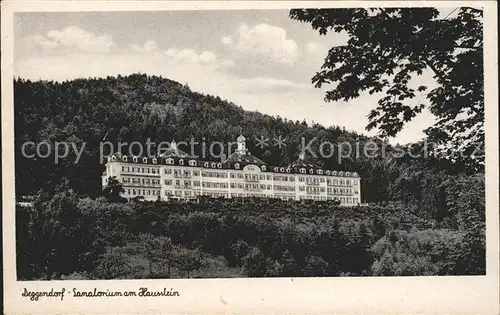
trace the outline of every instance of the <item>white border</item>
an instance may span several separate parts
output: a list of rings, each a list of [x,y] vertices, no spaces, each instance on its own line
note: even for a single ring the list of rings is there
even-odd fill
[[[4,300],[5,314],[39,314],[62,313],[66,314],[145,313],[193,314],[198,313],[272,313],[380,314],[499,314],[499,249],[498,136],[497,9],[495,1],[427,1],[391,2],[369,1],[322,2],[248,1],[188,2],[87,1],[2,1],[2,91],[2,136],[3,250]],[[363,7],[367,6],[414,6],[456,7],[461,6],[484,6],[484,42],[486,125],[487,255],[487,276],[427,277],[312,278],[224,279],[200,280],[196,279],[158,280],[61,281],[40,281],[16,282],[15,254],[14,150],[13,105],[13,12],[25,11],[121,11],[247,9],[284,9],[303,7]],[[63,302],[52,299],[42,299],[37,302],[31,302],[20,296],[24,287],[32,290],[70,288],[76,287],[80,290],[97,288],[104,289],[136,290],[143,285],[152,289],[175,288],[182,296],[173,298],[111,298],[77,299],[66,296]]]

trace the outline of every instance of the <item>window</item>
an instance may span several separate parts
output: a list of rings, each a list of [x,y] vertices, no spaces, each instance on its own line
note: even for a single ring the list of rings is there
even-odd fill
[[[214,163],[211,163],[211,168],[215,168],[216,167],[216,163],[212,162]]]
[[[171,158],[167,158],[169,159],[166,159],[165,163],[166,161],[166,164],[174,164],[174,160]]]
[[[147,163],[147,158],[145,157],[142,159],[143,163]]]
[[[234,165],[235,169],[239,169],[240,168],[240,164],[239,163],[235,163]]]
[[[168,175],[172,174],[172,170],[170,169],[164,169],[164,173],[167,175]]]
[[[301,168],[300,171],[300,173],[306,173],[306,169],[305,168]]]
[[[137,163],[138,159],[137,157],[133,157],[133,162],[136,163]]]
[[[165,185],[172,185],[172,181],[171,180],[167,180],[166,178],[165,183]]]
[[[190,166],[196,166],[196,161],[194,160],[190,160],[189,163]]]
[[[222,163],[218,163],[217,166],[218,168],[222,168]]]
[[[266,166],[264,165],[262,165],[261,168],[262,171],[266,171]]]
[[[122,159],[124,162],[127,162],[127,156],[123,156]]]
[[[184,161],[185,160],[181,159],[178,161],[179,165],[184,165]]]
[[[157,159],[155,158],[152,159],[153,164],[157,164]]]
[[[116,156],[113,155],[111,159],[112,161],[116,161]]]

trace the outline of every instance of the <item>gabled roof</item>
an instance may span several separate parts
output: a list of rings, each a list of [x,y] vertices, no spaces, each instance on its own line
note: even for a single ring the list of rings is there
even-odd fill
[[[266,165],[268,164],[258,158],[249,154],[243,154],[236,152],[230,155],[223,163],[228,166],[231,166],[238,162],[242,166],[250,164],[253,164],[259,166]]]
[[[165,158],[186,158],[190,159],[194,158],[194,157],[183,151],[177,148],[169,148],[164,150],[160,157]]]
[[[191,155],[179,149],[175,141],[172,141],[169,148],[165,149],[161,155],[160,156],[160,157],[165,158],[184,158],[191,159],[195,158]]]

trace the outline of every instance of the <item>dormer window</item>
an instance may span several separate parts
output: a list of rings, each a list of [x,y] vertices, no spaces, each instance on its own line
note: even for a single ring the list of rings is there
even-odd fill
[[[310,169],[309,172],[310,174],[314,174],[314,169]]]
[[[143,163],[147,163],[147,159],[145,156],[142,160]]]
[[[331,173],[328,169],[326,172],[326,175],[331,175]]]
[[[347,172],[346,171],[345,176],[350,176],[350,174],[351,173]]]
[[[217,166],[218,168],[222,168],[222,163],[218,163]]]
[[[216,167],[216,163],[212,162],[214,163],[211,163],[211,168],[215,168]]]
[[[339,172],[339,176],[344,176],[344,173],[343,172]]]
[[[167,160],[166,158],[166,164],[174,164],[174,160],[172,158],[168,158]]]
[[[266,166],[264,165],[262,165],[261,168],[262,171],[266,171]]]
[[[354,177],[358,177],[358,175],[355,171],[353,174]]]
[[[179,165],[184,165],[184,161],[185,160],[181,159],[177,162],[179,162]]]
[[[116,156],[113,155],[111,158],[112,161],[116,161]]]
[[[234,165],[235,169],[239,169],[240,168],[240,164],[239,163],[235,163]]]
[[[209,167],[209,163],[207,162],[205,162],[204,165],[204,167],[208,168]]]
[[[284,172],[286,170],[283,168],[284,167],[280,168],[280,172]]]
[[[196,166],[196,161],[194,160],[190,160],[189,163],[190,166]]]
[[[321,175],[323,174],[323,170],[317,170],[317,173]]]
[[[332,173],[333,176],[336,176],[337,174],[336,170],[335,172],[334,170]]]
[[[152,159],[153,164],[157,164],[157,159],[155,158]]]
[[[126,155],[122,157],[122,160],[125,162],[127,162],[127,158],[128,159]]]
[[[306,169],[305,168],[301,168],[300,171],[300,173],[306,173]]]
[[[286,168],[285,172],[286,171],[288,173],[292,172],[291,171],[290,168]]]
[[[138,159],[138,158],[134,156],[133,158],[133,162],[136,163],[137,163]]]

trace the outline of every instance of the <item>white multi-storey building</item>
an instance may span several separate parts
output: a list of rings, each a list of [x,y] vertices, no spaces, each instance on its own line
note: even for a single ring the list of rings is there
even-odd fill
[[[106,168],[102,176],[102,186],[106,186],[109,178],[114,177],[121,182],[125,191],[122,196],[129,199],[142,196],[145,200],[194,199],[199,196],[222,197],[226,198],[239,197],[258,197],[279,198],[289,200],[338,200],[341,205],[357,205],[361,203],[361,194],[360,179],[357,173],[344,171],[325,170],[306,160],[302,153],[297,161],[288,166],[270,166],[261,160],[251,155],[246,148],[245,138],[241,135],[237,140],[237,151],[219,162],[205,161],[195,158],[180,150],[173,141],[168,149],[159,157],[152,158],[115,154],[108,157]]]

